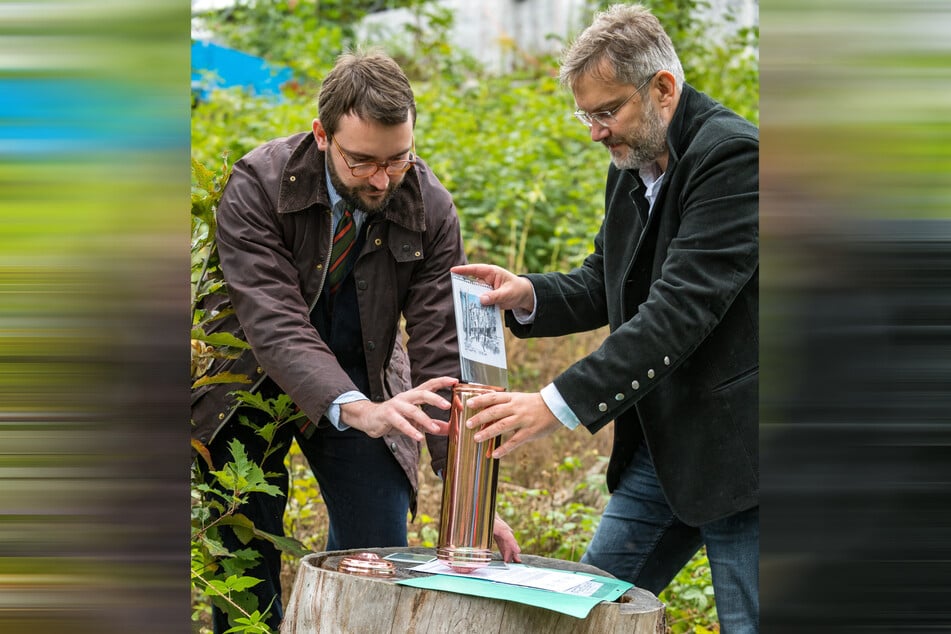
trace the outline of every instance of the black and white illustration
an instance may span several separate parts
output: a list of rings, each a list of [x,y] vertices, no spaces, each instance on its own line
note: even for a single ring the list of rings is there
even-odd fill
[[[504,369],[506,364],[502,316],[500,309],[494,306],[483,306],[479,300],[479,296],[492,289],[486,285],[452,273],[453,300],[455,309],[457,332],[460,345],[460,355],[464,361],[477,362]]]

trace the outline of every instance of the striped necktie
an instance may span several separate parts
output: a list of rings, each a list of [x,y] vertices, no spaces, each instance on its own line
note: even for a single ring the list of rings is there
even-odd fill
[[[327,286],[331,294],[335,294],[339,288],[347,270],[347,262],[353,248],[356,236],[356,226],[351,211],[344,206],[343,214],[338,222],[334,235],[327,281]]]

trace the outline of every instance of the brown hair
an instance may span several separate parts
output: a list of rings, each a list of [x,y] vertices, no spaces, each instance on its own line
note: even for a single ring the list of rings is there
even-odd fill
[[[379,50],[363,53],[345,53],[338,58],[333,69],[325,76],[318,99],[318,110],[321,123],[328,136],[333,136],[342,117],[351,113],[362,119],[388,125],[395,125],[405,122],[409,116],[414,126],[416,121],[416,107],[413,92],[406,75],[394,60]]]

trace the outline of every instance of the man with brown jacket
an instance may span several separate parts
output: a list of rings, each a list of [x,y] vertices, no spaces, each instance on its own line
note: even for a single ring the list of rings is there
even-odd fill
[[[231,303],[250,349],[227,370],[254,378],[252,390],[269,397],[284,391],[307,417],[301,425],[283,426],[275,440],[282,447],[268,456],[263,467],[285,496],[256,495],[241,509],[261,530],[280,535],[288,485],[284,459],[292,438],[296,438],[316,477],[329,514],[328,550],[407,545],[407,512],[415,513],[419,443],[427,433],[435,472],[441,472],[446,460],[445,437],[449,403],[446,398],[460,373],[449,269],[465,262],[459,221],[451,196],[414,150],[415,101],[409,82],[397,64],[383,54],[343,55],[324,81],[311,131],[265,143],[236,162],[217,212],[217,248]],[[193,395],[194,436],[207,445],[216,468],[230,459],[227,444],[237,437],[254,460],[262,459],[266,443],[239,419],[254,420],[255,412],[237,407],[229,391],[249,386],[210,385]],[[255,589],[262,611],[273,598],[272,623],[281,622],[280,555],[268,542],[254,542],[265,562],[246,574],[265,579]],[[518,559],[518,547],[508,527],[498,519],[495,534],[505,560]],[[223,613],[215,611],[215,631],[227,630]],[[401,316],[408,336],[405,353],[401,341]]]

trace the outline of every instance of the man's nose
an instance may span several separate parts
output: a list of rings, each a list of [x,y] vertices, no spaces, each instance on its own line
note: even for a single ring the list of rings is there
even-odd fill
[[[592,124],[590,128],[590,137],[592,141],[598,142],[610,136],[610,129],[607,127],[602,125],[596,121],[592,121]]]
[[[389,184],[390,178],[384,169],[380,169],[370,177],[369,181],[376,189],[381,190],[385,189]]]

